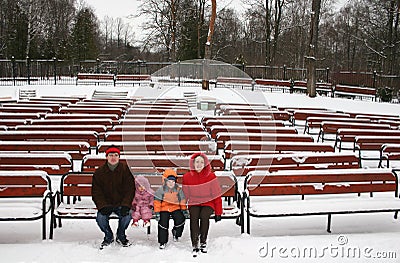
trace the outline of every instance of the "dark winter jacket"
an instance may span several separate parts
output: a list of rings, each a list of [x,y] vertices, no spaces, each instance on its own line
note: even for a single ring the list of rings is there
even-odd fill
[[[124,163],[120,162],[114,171],[111,171],[107,164],[107,160],[104,165],[100,166],[95,172],[93,176],[92,185],[92,198],[98,210],[104,207],[109,206],[117,207],[122,206],[130,207],[135,194],[135,185],[134,178],[130,171],[129,167]]]
[[[217,178],[215,174],[211,170],[211,166],[209,161],[206,155],[202,153],[196,153],[191,156],[190,161],[190,171],[183,175],[183,190],[188,203],[189,208],[194,205],[205,206],[210,206],[214,211],[215,215],[222,215],[222,208],[221,189]],[[201,154],[205,161],[205,166],[199,174],[194,168],[194,159]]]

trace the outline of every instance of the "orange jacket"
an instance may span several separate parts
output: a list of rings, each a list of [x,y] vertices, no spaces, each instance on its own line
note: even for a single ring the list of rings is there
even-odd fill
[[[178,185],[176,185],[172,188],[168,188],[168,186],[167,185],[163,185],[156,191],[154,199],[154,212],[158,212],[165,211],[172,212],[176,210],[185,210],[187,209],[186,204],[186,199],[182,190]]]

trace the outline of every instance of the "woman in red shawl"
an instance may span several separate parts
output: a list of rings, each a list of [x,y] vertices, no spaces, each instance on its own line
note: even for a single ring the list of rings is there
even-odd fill
[[[194,153],[190,159],[190,171],[183,175],[183,190],[188,203],[190,218],[190,232],[193,249],[193,256],[196,257],[199,251],[207,254],[207,238],[209,227],[209,222],[210,216],[214,213],[216,222],[221,221],[222,207],[221,190],[217,177],[211,169],[210,163],[206,155],[202,153]]]

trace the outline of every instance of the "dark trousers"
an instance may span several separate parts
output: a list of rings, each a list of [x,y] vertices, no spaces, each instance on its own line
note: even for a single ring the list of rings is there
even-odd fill
[[[160,212],[160,219],[158,223],[158,241],[160,244],[164,244],[168,242],[168,241],[169,220],[171,216],[174,222],[174,226],[172,230],[176,237],[181,237],[184,229],[185,219],[185,218],[182,211],[180,210],[176,210],[172,212],[164,211]]]
[[[198,247],[199,245],[199,237],[200,239],[200,243],[206,243],[209,229],[209,220],[211,215],[214,211],[211,207],[207,206],[192,206],[189,208],[190,216],[190,234],[193,248],[194,247]]]

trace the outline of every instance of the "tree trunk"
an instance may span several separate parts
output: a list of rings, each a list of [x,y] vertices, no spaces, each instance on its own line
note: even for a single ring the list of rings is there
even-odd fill
[[[310,30],[310,34],[308,50],[308,56],[306,57],[307,65],[307,90],[309,97],[316,97],[316,70],[315,72],[316,64],[317,46],[318,40],[318,36],[319,16],[321,4],[321,0],[313,0],[312,3],[311,21]]]
[[[211,49],[212,37],[214,32],[214,28],[216,16],[216,0],[211,0],[212,4],[212,11],[210,19],[209,30],[207,38],[207,41],[205,45],[205,62],[203,66],[203,74],[202,89],[207,90],[209,90],[209,61],[211,58]]]

